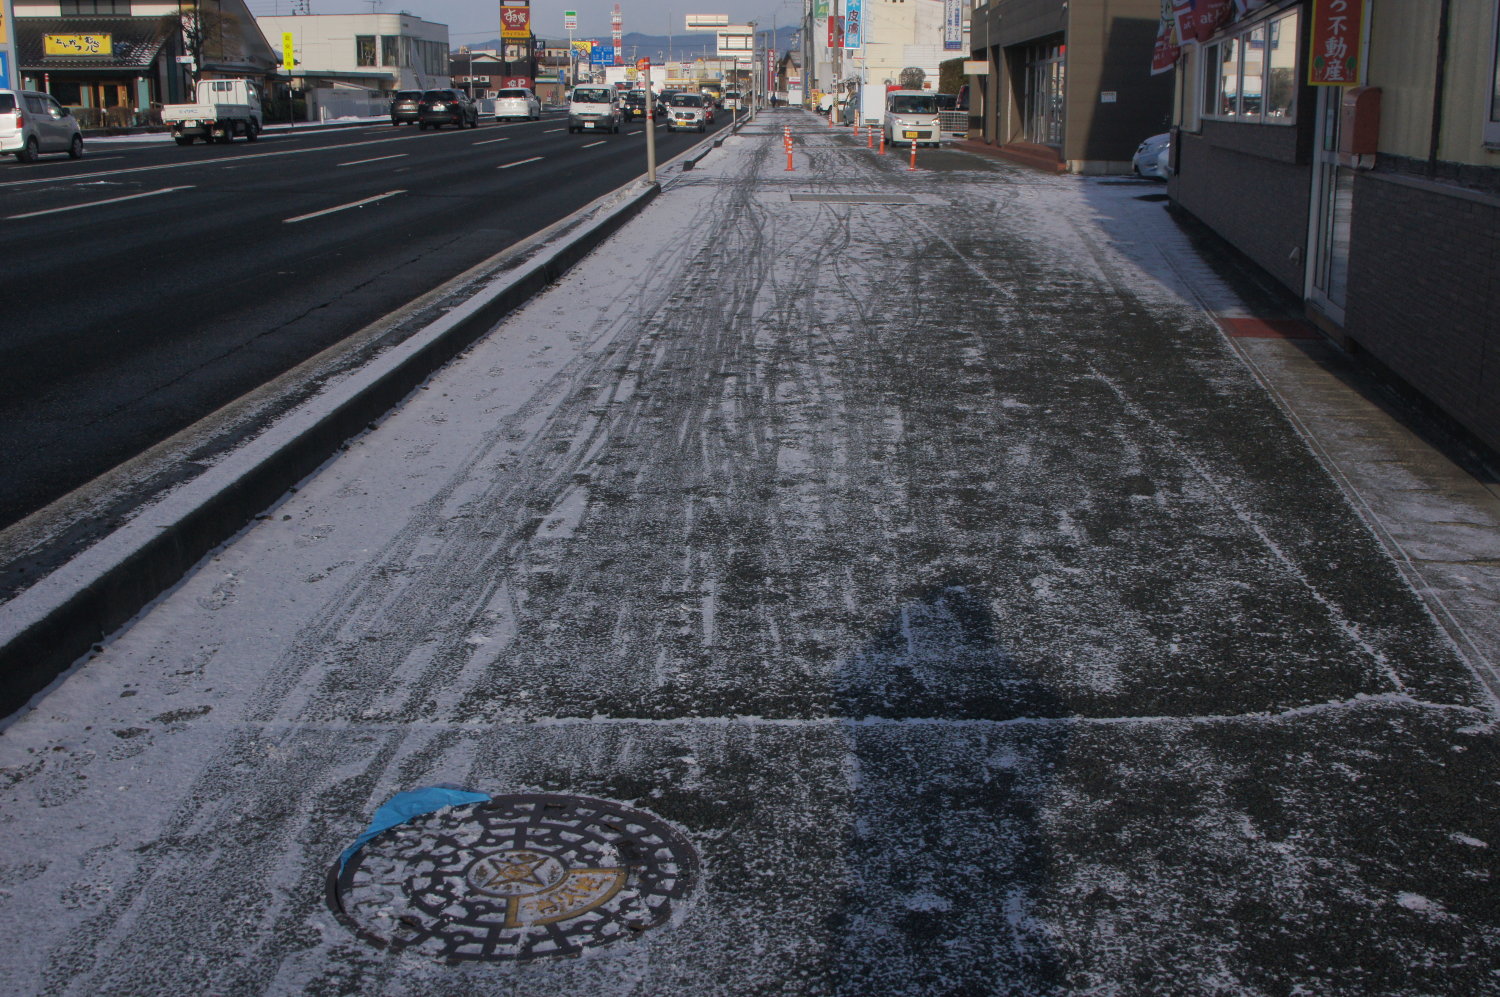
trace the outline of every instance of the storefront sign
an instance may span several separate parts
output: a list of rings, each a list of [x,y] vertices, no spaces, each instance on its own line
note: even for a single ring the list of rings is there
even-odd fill
[[[577,11],[564,11],[564,26],[566,30],[571,32],[577,28]]]
[[[1364,0],[1314,0],[1313,8],[1308,83],[1314,85],[1351,86],[1359,83],[1359,58],[1363,36]]]
[[[847,49],[858,49],[863,47],[863,0],[846,0],[846,10],[843,27],[844,36],[843,47]]]
[[[294,44],[294,34],[290,32],[283,32],[281,36],[283,58],[282,63],[284,70],[290,72],[295,65]]]
[[[950,51],[962,50],[963,8],[962,0],[945,0],[944,49]]]
[[[502,77],[500,83],[500,88],[509,89],[532,89],[532,79],[528,77]]]
[[[49,56],[78,57],[108,56],[112,54],[112,34],[44,34],[44,55]]]
[[[828,24],[827,44],[829,48],[836,48],[843,47],[844,31],[844,18],[840,16],[829,16]]]
[[[514,39],[525,40],[531,37],[530,20],[531,13],[529,7],[503,6],[500,10],[500,14],[502,30],[502,38],[508,40]]]

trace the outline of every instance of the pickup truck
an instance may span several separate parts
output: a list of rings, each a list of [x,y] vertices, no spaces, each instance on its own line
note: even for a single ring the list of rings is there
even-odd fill
[[[171,132],[177,144],[187,146],[200,136],[206,142],[231,142],[235,135],[244,135],[247,141],[256,141],[263,127],[260,91],[252,82],[242,79],[201,80],[196,87],[196,103],[167,105],[161,111],[163,123],[171,126]]]

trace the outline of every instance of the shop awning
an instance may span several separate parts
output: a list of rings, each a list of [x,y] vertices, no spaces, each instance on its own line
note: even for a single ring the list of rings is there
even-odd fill
[[[176,17],[156,18],[118,17],[16,18],[14,22],[18,63],[24,71],[104,70],[144,70],[152,65],[162,47],[177,30]]]

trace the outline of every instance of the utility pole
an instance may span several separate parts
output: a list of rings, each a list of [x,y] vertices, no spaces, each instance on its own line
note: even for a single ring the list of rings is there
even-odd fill
[[[647,167],[648,183],[656,184],[655,116],[654,109],[655,107],[651,84],[651,62],[650,57],[637,61],[637,69],[643,72],[646,104],[646,117],[645,122],[647,157]]]

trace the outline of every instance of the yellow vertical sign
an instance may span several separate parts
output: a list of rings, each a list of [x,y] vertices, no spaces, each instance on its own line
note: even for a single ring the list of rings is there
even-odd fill
[[[294,43],[294,34],[290,32],[283,32],[281,37],[283,53],[283,68],[289,72],[291,71],[295,64]]]

